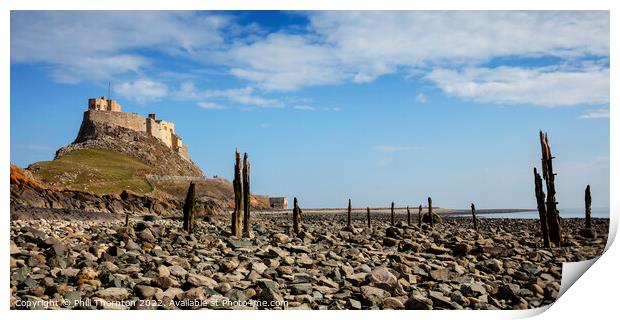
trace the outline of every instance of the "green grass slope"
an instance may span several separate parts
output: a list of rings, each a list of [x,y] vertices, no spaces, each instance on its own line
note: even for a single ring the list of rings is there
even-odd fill
[[[119,193],[125,190],[130,190],[139,194],[150,193],[153,189],[144,176],[149,173],[150,167],[132,156],[110,150],[96,149],[79,149],[66,154],[55,160],[38,162],[29,166],[35,177],[53,188],[87,191],[98,194]]]

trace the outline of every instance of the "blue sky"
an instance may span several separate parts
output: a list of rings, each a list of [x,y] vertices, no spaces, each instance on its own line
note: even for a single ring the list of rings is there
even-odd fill
[[[582,207],[584,185],[592,184],[594,207],[609,207],[609,16],[607,12],[499,12],[355,12],[351,11],[289,12],[11,12],[11,161],[23,166],[36,161],[53,159],[54,151],[75,139],[88,98],[107,94],[107,82],[112,82],[112,94],[128,112],[153,113],[176,124],[176,130],[190,148],[190,157],[209,175],[231,178],[235,146],[251,155],[254,193],[298,197],[303,207],[341,207],[351,197],[355,206],[418,205],[430,195],[438,206],[465,208],[473,201],[480,208],[505,207],[534,207],[532,167],[540,165],[539,128],[548,131],[556,161],[558,200],[561,207]]]

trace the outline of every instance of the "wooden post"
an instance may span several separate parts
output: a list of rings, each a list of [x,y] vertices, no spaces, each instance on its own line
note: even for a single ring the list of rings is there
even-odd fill
[[[547,133],[543,134],[540,130],[539,135],[541,144],[542,154],[543,176],[546,182],[547,192],[546,207],[550,241],[558,247],[562,247],[562,238],[561,219],[557,207],[556,194],[554,182],[555,176],[556,175],[553,171],[552,159],[554,158],[551,153]]]
[[[301,231],[302,225],[301,218],[301,214],[302,212],[298,205],[298,202],[296,197],[294,197],[293,219],[293,231],[295,235],[299,234]]]
[[[371,222],[370,213],[370,209],[371,208],[367,207],[367,222],[368,228],[371,228]]]
[[[539,214],[539,218],[541,227],[541,231],[543,239],[543,243],[545,248],[549,248],[550,246],[549,233],[546,210],[545,197],[542,184],[542,179],[536,168],[534,168],[535,188],[535,193],[537,201],[537,206]]]
[[[472,216],[474,228],[475,231],[478,232],[478,225],[476,215],[476,211],[475,206],[472,202],[471,206]]]
[[[391,225],[394,225],[394,202],[392,202],[391,205]]]
[[[591,229],[591,198],[590,185],[587,185],[585,192],[585,228],[587,229]]]
[[[428,212],[429,216],[430,226],[432,228],[434,227],[432,207],[432,201],[431,197],[428,197]]]
[[[250,216],[251,204],[250,181],[250,164],[247,153],[244,153],[243,166],[242,174],[243,176],[243,207],[244,211],[243,218],[243,234],[249,236],[250,232]]]
[[[351,229],[351,211],[352,209],[351,204],[351,200],[350,198],[348,202],[347,219],[347,228]]]
[[[235,156],[234,177],[233,184],[235,204],[234,210],[232,214],[231,221],[231,229],[232,235],[240,239],[242,235],[242,227],[241,223],[242,217],[243,200],[242,195],[242,182],[241,178],[242,174],[241,161],[239,152],[236,149]]]
[[[421,229],[422,225],[422,206],[420,203],[418,210],[419,208],[418,217],[418,225]]]
[[[411,224],[411,218],[410,209],[408,205],[407,208],[407,225],[410,226]]]
[[[193,233],[195,225],[195,218],[194,214],[195,202],[195,186],[194,182],[190,182],[190,183],[183,207],[183,230],[189,233]]]

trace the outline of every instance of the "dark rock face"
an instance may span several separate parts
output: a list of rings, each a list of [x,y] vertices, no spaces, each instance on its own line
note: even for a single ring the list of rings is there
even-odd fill
[[[137,158],[150,166],[153,170],[150,174],[159,175],[198,176],[202,176],[203,172],[190,160],[185,159],[173,150],[157,139],[143,132],[134,131],[129,129],[105,124],[84,119],[80,128],[78,135],[73,143],[56,151],[56,159],[66,153],[83,148],[93,148],[110,150],[120,152]]]
[[[87,192],[46,189],[38,186],[17,181],[11,181],[11,210],[12,214],[32,216],[35,211],[29,209],[33,208],[56,209],[60,212],[64,210],[86,212],[95,212],[117,214],[123,214],[127,213],[166,216],[174,215],[182,212],[183,202],[172,199],[162,200],[147,196],[140,196],[134,195],[128,196],[126,192],[122,193],[120,197],[113,195],[105,195],[101,196]],[[196,211],[199,216],[209,212],[215,212],[223,210],[223,204],[214,200],[202,199],[197,201]],[[42,219],[46,216],[37,216]],[[146,220],[155,218],[151,216]]]

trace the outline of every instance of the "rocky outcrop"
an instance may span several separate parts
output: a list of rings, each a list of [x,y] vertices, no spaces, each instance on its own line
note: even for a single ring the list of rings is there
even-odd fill
[[[91,121],[85,118],[81,125],[80,130],[74,142],[72,144],[57,150],[55,160],[65,154],[78,149],[86,148],[105,149],[123,153],[137,158],[147,164],[152,168],[151,174],[158,175],[197,176],[202,176],[203,172],[190,160],[184,158],[157,139],[143,132],[136,131],[121,127],[109,125],[99,122]]]
[[[89,192],[69,190],[59,190],[47,188],[41,183],[28,175],[28,171],[12,165],[11,170],[11,207],[60,209],[119,214],[150,214],[167,216],[180,215],[182,211],[183,202],[176,199],[162,199],[134,194],[130,192],[124,192],[119,195],[110,194],[100,196]],[[203,216],[223,209],[221,203],[211,199],[198,199],[196,205],[196,216]]]

